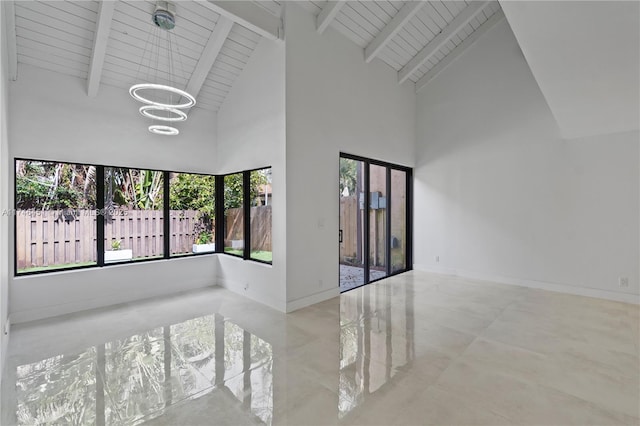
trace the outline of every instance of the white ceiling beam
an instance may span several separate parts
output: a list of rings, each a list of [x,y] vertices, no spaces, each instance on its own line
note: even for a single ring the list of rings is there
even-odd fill
[[[87,80],[87,92],[88,96],[93,97],[97,95],[101,78],[111,26],[112,19],[116,2],[112,0],[101,0],[98,12],[92,52]]]
[[[415,87],[417,92],[424,88],[429,82],[439,74],[456,59],[479,38],[491,28],[501,21],[505,16],[501,9],[499,10],[479,27],[461,43],[457,46],[446,56],[416,82]]]
[[[425,63],[433,56],[454,36],[489,5],[492,1],[474,1],[464,9],[432,40],[405,65],[398,73],[398,80],[400,84],[407,80],[417,69]]]
[[[232,21],[251,30],[265,38],[272,40],[283,39],[284,37],[282,21],[281,17],[274,15],[262,7],[249,1],[227,1],[205,0],[199,0],[199,3]]]
[[[376,57],[404,26],[419,10],[425,3],[421,1],[408,1],[392,19],[374,39],[369,44],[365,49],[365,61],[368,63]]]
[[[15,21],[15,6],[13,0],[7,0],[2,2],[3,3],[5,19],[7,43],[8,65],[8,76],[11,81],[15,81],[17,78],[17,41]]]
[[[336,17],[345,3],[345,1],[328,1],[318,15],[316,19],[316,26],[318,34],[322,34]]]
[[[223,16],[220,16],[209,38],[202,54],[187,84],[186,91],[196,98],[216,59],[234,24],[233,21]]]

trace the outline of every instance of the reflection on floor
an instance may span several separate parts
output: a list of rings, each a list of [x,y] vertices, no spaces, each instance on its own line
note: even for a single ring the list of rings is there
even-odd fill
[[[90,347],[79,353],[59,355],[33,363],[18,366],[16,374],[17,422],[21,424],[43,424],[60,422],[78,424],[136,424],[165,414],[166,409],[185,400],[205,397],[222,400],[226,416],[234,416],[249,424],[270,423],[273,406],[272,395],[272,350],[269,344],[216,314],[197,318],[168,326],[159,327],[137,334]]]
[[[624,424],[639,424],[639,306],[416,272],[410,272],[350,291],[336,298],[285,316],[218,287],[14,328],[2,390],[2,424],[159,424],[169,425],[248,424],[491,424]]]
[[[340,291],[343,292],[364,285],[364,268],[340,264]],[[370,271],[370,281],[372,281],[385,277],[386,273],[383,271],[372,269]]]

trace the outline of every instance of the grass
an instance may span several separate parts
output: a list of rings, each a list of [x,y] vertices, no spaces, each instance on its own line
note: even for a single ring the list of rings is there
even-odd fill
[[[272,251],[253,251],[250,255],[250,259],[266,262],[272,262]],[[239,256],[243,256],[243,250],[234,249],[225,247],[224,252],[230,254],[238,255]]]
[[[76,267],[93,265],[97,265],[97,263],[92,261],[91,262],[87,262],[67,264],[62,264],[19,269],[17,273],[26,273],[44,271],[49,271],[62,270]],[[251,259],[267,262],[272,262],[272,252],[268,251],[255,251],[250,254]],[[243,251],[229,248],[225,248],[225,253],[236,254],[234,255],[243,256]],[[145,259],[150,259],[150,257],[133,259],[131,260],[133,261]],[[179,257],[179,254],[175,254],[171,257]],[[162,256],[156,256],[151,258],[162,258]],[[124,263],[129,261],[123,262],[111,262],[114,263]],[[192,253],[184,253],[186,255]]]
[[[96,262],[90,261],[91,262],[86,262],[66,264],[61,264],[45,266],[33,267],[18,269],[18,273],[34,272],[43,271],[48,271],[61,270],[76,267],[92,265],[96,265]]]

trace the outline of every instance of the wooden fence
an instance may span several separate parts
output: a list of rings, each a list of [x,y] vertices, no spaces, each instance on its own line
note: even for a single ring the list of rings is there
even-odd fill
[[[96,210],[77,210],[72,212],[56,211],[18,211],[16,218],[16,229],[17,265],[19,270],[26,268],[57,265],[89,263],[97,261],[96,244]],[[133,258],[160,257],[163,252],[163,210],[117,210],[111,219],[105,220],[105,250],[112,250],[112,246],[115,241],[120,241],[120,250],[132,249]],[[171,254],[191,253],[193,244],[196,237],[194,227],[198,221],[196,210],[170,210],[171,229]]]
[[[272,212],[271,205],[266,206],[261,206],[251,207],[250,219],[251,221],[251,251],[272,251]],[[226,216],[225,247],[232,247],[231,240],[242,240],[244,231],[244,217],[242,208],[227,209]]]
[[[361,253],[358,249],[358,241],[363,237],[358,235],[358,221],[362,228],[362,212],[358,207],[358,201],[356,196],[340,197],[340,228],[342,231],[342,241],[340,244],[340,262],[345,264],[362,263]]]
[[[18,271],[28,268],[96,262],[96,222],[97,216],[95,210],[79,210],[68,212],[58,211],[18,211],[16,217],[16,251]],[[163,256],[163,229],[164,219],[162,210],[117,210],[110,219],[105,219],[105,250],[112,250],[112,246],[115,241],[120,241],[120,250],[132,250],[132,258],[145,258]],[[170,210],[170,246],[172,255],[191,253],[197,236],[198,212],[193,210]],[[271,206],[251,207],[252,250],[262,250],[271,251]],[[225,241],[235,239],[243,227],[242,209],[230,209],[227,213],[227,224],[233,225],[226,234]],[[215,235],[212,231],[212,241],[215,241]]]
[[[363,212],[359,208],[357,196],[340,197],[340,228],[342,232],[342,239],[339,258],[340,263],[361,265],[363,261],[362,251],[364,227],[363,220]],[[386,219],[387,209],[369,210],[370,242],[370,259],[372,267],[384,266],[386,261]],[[399,241],[399,246],[392,249],[392,262],[402,261],[405,256],[405,248],[404,244],[406,224],[405,223],[404,208],[401,208],[398,215],[392,216],[392,232],[396,232],[398,235],[391,234]]]

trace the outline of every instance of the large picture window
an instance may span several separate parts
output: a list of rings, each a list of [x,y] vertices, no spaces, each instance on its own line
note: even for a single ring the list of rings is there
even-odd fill
[[[223,183],[224,193],[223,208],[224,218],[224,253],[229,254],[264,263],[272,263],[272,189],[271,168],[269,167],[225,175]]]
[[[215,252],[215,176],[184,173],[172,173],[170,177],[170,243],[171,255],[183,255],[193,253]]]
[[[272,263],[272,184],[270,167],[240,172],[223,176],[28,159],[15,159],[15,274],[20,275],[115,264],[214,253],[224,253],[263,263]]]
[[[163,218],[163,171],[106,167],[104,171],[105,181],[104,190],[105,263],[119,262],[147,258],[163,258],[164,245]]]
[[[236,173],[224,176],[224,252],[233,255],[243,256],[244,250],[244,190],[243,173]]]
[[[250,223],[250,258],[256,260],[267,262],[272,262],[272,256],[271,238],[272,234],[272,193],[271,168],[250,171],[251,194]]]
[[[15,181],[16,273],[43,271],[91,265],[95,265],[97,260],[96,247],[96,193],[95,166],[69,163],[23,160],[16,160]]]

